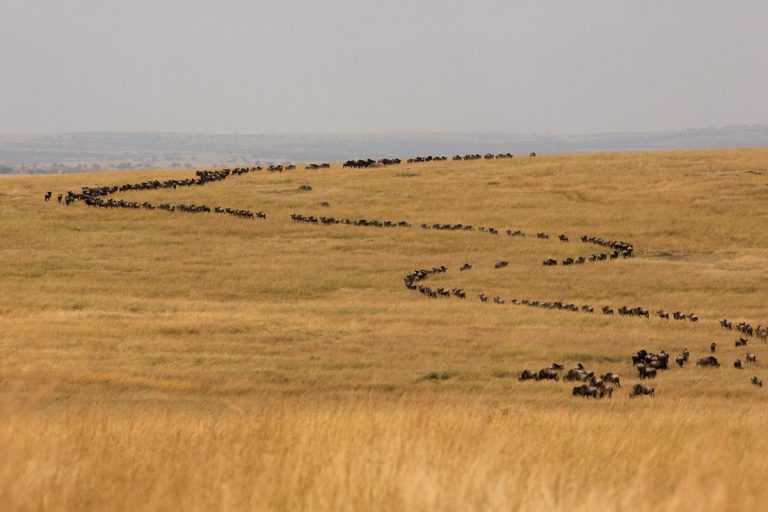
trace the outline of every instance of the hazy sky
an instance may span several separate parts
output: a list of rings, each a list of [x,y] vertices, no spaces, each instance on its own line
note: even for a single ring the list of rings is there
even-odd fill
[[[473,0],[396,0],[206,1],[184,0],[0,0],[0,132],[22,133],[80,131],[169,131],[215,133],[341,133],[398,131],[498,131],[534,133],[580,133],[629,130],[655,130],[768,122],[768,3],[764,0]]]

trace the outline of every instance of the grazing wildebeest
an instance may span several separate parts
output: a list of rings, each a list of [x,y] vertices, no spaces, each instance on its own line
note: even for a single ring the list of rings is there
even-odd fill
[[[536,157],[536,153],[535,152],[531,152],[530,154],[529,152],[529,157]]]
[[[518,380],[520,381],[531,380],[535,380],[537,376],[535,372],[525,369],[521,374]]]
[[[488,296],[486,294],[482,293],[478,295],[480,296],[479,297],[482,302],[487,302],[488,300]]]
[[[719,367],[720,365],[717,359],[713,356],[706,356],[708,357],[701,358],[696,362],[697,366],[704,366]]]
[[[663,310],[659,310],[658,309],[657,314],[661,319],[665,319],[669,320],[669,313]]]
[[[746,359],[745,357],[747,363],[751,363],[753,364],[757,363],[757,358],[755,354],[750,352],[749,351],[746,355]]]
[[[636,365],[643,362],[648,354],[647,350],[642,349],[632,354],[632,365]]]
[[[746,338],[740,338],[734,342],[736,347],[745,346],[747,345],[748,341]]]
[[[588,372],[582,367],[580,368],[576,368],[570,369],[564,377],[564,380],[569,381],[586,381],[594,376],[594,372]]]
[[[730,329],[728,330],[732,329],[732,322],[726,319],[722,319],[721,321],[720,319],[720,324],[723,328]]]
[[[611,383],[616,385],[616,386],[620,388],[621,386],[620,382],[620,378],[618,374],[612,372],[608,372],[608,373],[601,375],[600,379],[607,383]]]
[[[472,269],[472,265],[468,263],[464,263],[460,269],[458,270],[463,271],[464,271]]]
[[[554,362],[548,367],[554,370],[564,370],[564,365],[561,363]]]
[[[638,364],[637,368],[641,379],[646,379],[655,378],[657,374],[657,369],[652,367],[644,364]]]
[[[761,387],[763,386],[763,381],[756,376],[753,376],[752,380],[751,378],[751,383],[756,386]]]
[[[601,308],[604,315],[611,315],[611,317],[614,313],[614,310],[611,308],[607,306],[604,306]]]
[[[538,371],[537,380],[552,380],[559,381],[559,377],[558,372],[551,368],[544,368]]]
[[[600,391],[599,389],[593,386],[586,384],[582,384],[582,385],[574,387],[572,391],[572,396],[581,396],[585,398],[590,397],[594,398],[598,398]]]
[[[737,358],[734,362],[733,364],[734,368],[739,369],[743,369],[742,363],[740,359]]]
[[[655,397],[655,390],[653,387],[638,383],[639,384],[635,384],[635,385],[630,393],[630,398],[634,398],[635,396],[642,395],[647,395],[651,397]]]
[[[508,266],[509,262],[507,261],[500,261],[495,264],[495,268],[498,269],[503,268]]]

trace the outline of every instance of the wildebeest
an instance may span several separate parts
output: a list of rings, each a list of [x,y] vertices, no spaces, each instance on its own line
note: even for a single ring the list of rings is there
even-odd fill
[[[733,364],[734,368],[739,369],[743,369],[742,363],[740,359],[737,358],[734,362]]]
[[[635,396],[642,395],[646,395],[651,397],[655,397],[655,389],[651,386],[649,386],[639,383],[635,385],[630,393],[630,398],[634,398]]]
[[[757,358],[755,354],[750,352],[749,351],[746,355],[745,359],[747,363],[751,363],[753,364],[757,363]]]
[[[472,265],[468,263],[464,263],[460,268],[459,270],[462,271],[464,271],[472,269]]]
[[[47,191],[44,196],[44,201],[47,202],[49,201],[52,195],[52,193],[51,191]]]
[[[559,381],[559,376],[556,370],[549,368],[544,368],[538,371],[537,377],[536,375],[537,380],[552,380]]]
[[[696,362],[697,366],[705,366],[718,367],[718,369],[720,365],[718,360],[713,356],[706,356],[708,357],[701,358]]]
[[[751,383],[756,386],[761,387],[763,386],[763,381],[756,376],[753,376],[751,380]]]
[[[655,378],[657,374],[656,368],[643,364],[638,364],[637,368],[641,379],[646,379]]]
[[[710,350],[712,353],[716,352],[717,344],[717,343],[713,341],[710,346]]]
[[[748,342],[749,341],[745,338],[740,338],[735,341],[735,347],[746,346]]]
[[[535,380],[537,376],[536,372],[530,371],[532,370],[525,369],[521,374],[518,380],[520,381],[531,380]]]
[[[658,309],[657,314],[660,317],[658,318],[669,320],[669,313],[663,310],[659,310]]]
[[[574,387],[572,391],[572,396],[581,396],[587,398],[587,397],[598,398],[600,391],[598,388],[587,384],[582,384],[582,385]]]
[[[488,300],[488,296],[486,294],[482,293],[478,295],[480,296],[479,297],[482,302],[487,302]]]
[[[569,381],[586,381],[594,376],[594,372],[590,372],[585,369],[580,363],[576,368],[573,368],[568,371],[564,377],[564,380]]]
[[[620,378],[618,374],[612,372],[608,372],[608,373],[601,375],[600,379],[607,383],[611,383],[616,385],[616,386],[620,388],[621,386],[620,382]]]
[[[763,327],[759,325],[756,329],[755,332],[756,336],[761,339],[765,342],[768,342],[768,326]]]
[[[504,268],[508,266],[509,262],[507,261],[502,261],[498,262],[493,266],[497,269]]]

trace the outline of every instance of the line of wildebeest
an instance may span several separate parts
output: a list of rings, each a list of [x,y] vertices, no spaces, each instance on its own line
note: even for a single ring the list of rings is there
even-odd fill
[[[348,160],[342,164],[344,168],[366,168],[396,165],[402,162],[400,158],[387,158],[376,160],[368,158],[367,159]],[[454,161],[467,161],[485,159],[510,159],[515,156],[510,153],[500,153],[498,154],[488,153],[484,155],[476,154],[455,155],[451,159]],[[419,156],[406,159],[407,164],[418,163],[447,161],[450,157],[429,155],[427,156]],[[537,153],[531,152],[528,157],[535,157]]]
[[[155,210],[173,211],[188,213],[211,213],[226,214],[241,218],[262,219],[266,218],[266,214],[261,211],[254,212],[249,210],[224,207],[211,207],[207,205],[162,203],[157,205],[147,202],[129,201],[122,199],[107,198],[119,192],[170,189],[176,189],[182,187],[203,186],[209,183],[221,182],[231,177],[259,171],[262,167],[252,167],[209,171],[207,170],[196,171],[196,178],[160,180],[151,180],[137,183],[107,186],[83,187],[79,193],[69,191],[65,194],[58,194],[57,199],[60,204],[63,200],[67,206],[79,201],[90,207]],[[49,190],[44,197],[44,201],[49,201],[53,195]]]
[[[562,380],[583,382],[572,389],[573,396],[578,396],[598,398],[611,397],[614,385],[620,388],[620,380],[618,374],[611,372],[602,375],[598,378],[595,373],[587,370],[580,364],[566,373]],[[467,297],[467,292],[461,288],[430,287],[422,283],[432,275],[447,273],[448,269],[444,264],[436,267],[417,269],[404,276],[404,284],[406,288],[433,299],[453,297],[464,301]],[[658,372],[669,368],[669,354],[662,350],[657,354],[641,350],[632,355],[632,361],[638,372],[639,379],[654,379]],[[592,314],[596,312],[595,306],[587,305],[579,305],[562,301],[543,301],[527,299],[511,299],[510,304]],[[745,322],[738,322],[734,327],[743,335],[733,343],[736,348],[746,346],[749,341],[747,337],[756,336],[764,342],[768,342],[768,326],[759,325],[755,327]],[[519,378],[520,381],[533,380],[560,380],[560,373],[565,367],[560,363],[554,363],[537,371],[523,370]],[[599,309],[602,314],[612,316],[615,310],[621,316],[650,318],[650,311],[642,307],[631,307],[623,305],[617,308],[602,305]],[[695,314],[676,311],[671,314],[663,310],[657,310],[656,315],[659,319],[668,321],[671,319],[696,323],[700,318]],[[630,397],[642,395],[655,396],[655,388],[641,382],[634,385],[630,393]],[[747,352],[743,362],[741,358],[734,359],[733,366],[737,369],[744,369],[746,364],[755,365],[758,357],[752,352]],[[720,368],[720,363],[714,355],[708,355],[697,360],[696,366]],[[478,297],[481,302],[503,305],[507,302],[503,297],[479,293]],[[681,368],[687,364],[691,352],[686,348],[675,359],[675,363]],[[721,327],[730,330],[734,329],[733,322],[723,318],[720,322]],[[465,272],[473,269],[473,264],[465,263],[459,268],[459,272]],[[504,261],[494,264],[495,269],[505,268],[509,262]],[[755,376],[751,380],[752,384],[762,387],[762,380]],[[717,342],[712,342],[708,348],[713,354],[717,349]],[[586,241],[593,237],[581,237]]]
[[[139,183],[109,186],[83,187],[79,193],[71,192],[56,195],[58,201],[70,205],[78,201],[92,207],[175,211],[190,213],[221,213],[243,218],[266,218],[265,212],[190,204],[158,204],[107,198],[119,192],[169,189],[200,186],[263,170],[261,166],[229,169],[196,171],[195,178],[144,181]],[[563,380],[582,382],[571,390],[574,396],[601,398],[612,396],[613,386],[620,387],[620,377],[612,371],[598,376],[579,363],[563,375]],[[567,257],[560,262],[565,266],[633,257],[634,244],[586,235],[580,237],[581,242],[608,248],[611,252],[599,252],[586,257]],[[463,300],[467,298],[467,292],[460,288],[431,287],[421,283],[430,275],[448,272],[446,266],[416,269],[404,277],[405,287],[430,298],[453,297]],[[327,225],[345,225],[369,227],[408,228],[413,227],[407,220],[395,221],[360,218],[356,219],[294,214],[290,216],[294,222]],[[641,349],[632,356],[632,361],[642,380],[656,378],[657,372],[669,369],[669,355],[663,349],[658,355]],[[419,224],[420,229],[444,231],[474,231],[495,235],[505,232],[509,237],[526,237],[524,231],[463,224]],[[596,308],[587,304],[581,306],[564,301],[548,301],[512,298],[508,302],[514,305],[593,314]],[[753,326],[745,322],[734,323],[727,319],[721,319],[720,326],[728,330],[736,329],[744,335],[734,342],[737,348],[748,345],[748,337],[756,336],[768,342],[768,326]],[[518,380],[560,380],[564,366],[558,362],[537,371],[524,370]],[[603,305],[597,309],[604,315],[613,316],[615,312],[620,316],[650,318],[651,312],[644,307],[623,305],[616,308]],[[401,159],[351,160],[344,163],[343,167],[361,168],[401,164]],[[658,311],[654,314],[660,319],[698,322],[699,316],[693,313]],[[655,388],[643,383],[636,383],[630,393],[630,397],[641,395],[655,396]],[[469,160],[514,157],[508,153],[496,155],[456,155],[452,160]],[[756,354],[747,352],[743,361],[738,357],[733,363],[734,368],[741,369],[757,363]],[[697,367],[721,367],[714,354],[697,359]],[[482,303],[506,304],[506,298],[479,293],[478,298]],[[295,169],[293,164],[273,165],[265,167],[268,172],[282,172]],[[447,157],[426,156],[408,159],[409,163],[447,160]],[[683,367],[688,361],[690,353],[685,349],[674,359],[678,366]],[[306,164],[305,169],[312,170],[329,168],[330,164]],[[536,239],[549,241],[550,235],[545,232],[537,232]],[[550,258],[543,261],[544,266],[558,266],[558,260]],[[495,269],[505,269],[510,262],[503,260],[494,264]],[[458,270],[462,272],[471,270],[473,265],[465,262]],[[571,238],[561,233],[556,238],[566,244]],[[751,379],[752,384],[762,387],[762,380],[755,376]],[[717,342],[712,342],[709,349],[713,353],[717,350]],[[48,202],[53,195],[49,190],[43,198]]]

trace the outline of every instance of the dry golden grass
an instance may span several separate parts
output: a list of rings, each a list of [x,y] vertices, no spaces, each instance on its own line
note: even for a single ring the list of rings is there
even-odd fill
[[[768,150],[581,155],[504,161],[414,164],[382,169],[258,173],[192,189],[127,193],[120,196],[154,202],[191,202],[267,211],[266,221],[164,212],[99,210],[41,202],[44,191],[78,190],[81,185],[115,184],[188,174],[160,171],[0,178],[0,415],[0,510],[264,509],[419,510],[763,510],[768,496],[761,480],[768,463],[766,392],[748,384],[752,374],[767,378],[768,346],[753,340],[748,348],[761,360],[756,368],[737,372],[729,364],[745,353],[716,322],[721,316],[768,325]],[[543,258],[591,254],[592,246],[464,233],[293,224],[287,216],[293,212],[425,222],[456,222],[572,235],[591,234],[634,241],[638,258],[580,267],[542,268]],[[697,325],[480,304],[478,292],[514,297],[693,311],[702,317]],[[629,400],[626,389],[636,380],[628,355],[640,348],[675,354],[687,346],[696,359],[714,339],[722,345],[721,369],[673,368],[656,378],[657,398]],[[625,385],[610,401],[573,399],[567,383],[518,383],[519,370],[545,366],[555,360],[621,374]],[[465,287],[469,299],[429,301],[404,289],[401,277],[415,268],[444,264],[452,269],[429,284]],[[423,379],[430,372],[448,373],[446,381]],[[455,271],[465,260],[476,265],[470,273]],[[509,269],[493,270],[493,262],[509,259]],[[296,190],[306,182],[314,188],[306,194]]]

